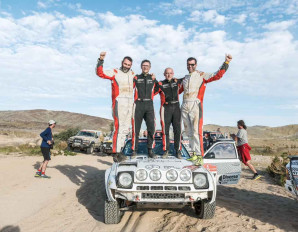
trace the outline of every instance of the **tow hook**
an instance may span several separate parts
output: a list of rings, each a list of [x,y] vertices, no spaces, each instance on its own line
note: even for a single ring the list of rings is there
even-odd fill
[[[194,201],[194,199],[190,196],[189,195],[189,200],[192,201]]]

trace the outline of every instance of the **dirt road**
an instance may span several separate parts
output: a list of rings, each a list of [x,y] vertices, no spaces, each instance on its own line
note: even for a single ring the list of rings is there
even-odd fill
[[[266,174],[261,180],[255,181],[250,180],[251,174],[245,168],[239,185],[233,186],[219,186],[218,193],[216,215],[214,219],[208,220],[198,220],[191,209],[144,211],[126,212],[118,225],[104,225],[103,220],[103,209],[105,193],[104,186],[104,172],[112,163],[111,157],[80,154],[74,157],[66,156],[57,156],[52,158],[47,173],[53,178],[49,179],[34,178],[34,173],[42,158],[25,156],[9,155],[11,156],[0,155],[0,232],[14,231],[29,232],[33,231],[60,232],[97,232],[102,231],[106,232],[151,231],[188,231],[192,232],[201,231],[298,231],[298,201],[281,187],[274,184]],[[263,170],[271,158],[255,156],[254,161],[259,163],[258,168]]]

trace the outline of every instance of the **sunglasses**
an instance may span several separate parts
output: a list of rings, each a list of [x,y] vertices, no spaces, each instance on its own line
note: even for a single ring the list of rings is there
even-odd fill
[[[196,65],[197,64],[187,64],[187,66],[192,66],[192,67]]]

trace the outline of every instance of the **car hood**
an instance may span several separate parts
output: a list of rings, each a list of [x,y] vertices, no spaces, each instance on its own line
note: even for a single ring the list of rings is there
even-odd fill
[[[72,136],[74,137],[70,137],[70,139],[79,139],[91,141],[95,139],[93,137],[79,136]]]
[[[165,170],[172,169],[180,170],[188,166],[192,166],[194,164],[190,161],[188,161],[183,159],[179,159],[175,157],[170,157],[165,159],[161,158],[152,159],[150,158],[144,157],[140,157],[140,156],[135,159],[129,159],[119,164],[119,168],[124,169],[128,166],[132,166],[136,167],[133,169],[147,169],[145,170],[157,169],[165,171]]]

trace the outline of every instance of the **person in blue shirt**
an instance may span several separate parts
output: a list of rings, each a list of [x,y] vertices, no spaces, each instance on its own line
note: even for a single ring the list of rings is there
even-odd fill
[[[51,159],[51,156],[50,149],[54,148],[53,147],[54,142],[53,140],[52,129],[56,126],[56,122],[54,120],[50,120],[49,123],[49,127],[46,128],[40,135],[42,139],[41,147],[41,151],[43,155],[44,159],[40,167],[36,173],[35,177],[50,178],[49,176],[45,175],[45,173],[48,163]]]

